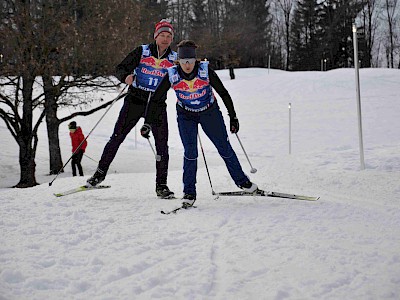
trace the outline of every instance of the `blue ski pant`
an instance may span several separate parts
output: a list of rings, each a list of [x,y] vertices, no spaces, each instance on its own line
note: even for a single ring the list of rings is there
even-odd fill
[[[235,184],[239,186],[249,180],[243,171],[239,161],[229,141],[225,125],[222,114],[217,104],[214,104],[210,109],[198,113],[188,112],[177,106],[177,119],[180,137],[184,148],[183,175],[184,194],[196,195],[196,179],[197,169],[198,147],[197,141],[198,129],[198,125],[200,124],[204,132],[215,146],[225,163],[229,173]]]

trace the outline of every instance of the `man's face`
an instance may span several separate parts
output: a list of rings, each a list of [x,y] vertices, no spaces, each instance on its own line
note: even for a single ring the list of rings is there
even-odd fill
[[[161,32],[156,38],[156,44],[163,50],[167,48],[171,45],[173,38],[171,33],[167,32]]]

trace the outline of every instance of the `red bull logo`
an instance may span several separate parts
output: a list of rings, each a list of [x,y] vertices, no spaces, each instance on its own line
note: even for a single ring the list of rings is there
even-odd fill
[[[147,68],[143,67],[142,66],[141,71],[144,74],[151,75],[153,76],[164,77],[164,76],[167,71],[164,71],[164,73],[161,69],[161,71],[157,69],[152,69],[151,67],[149,71]]]
[[[173,63],[164,58],[165,59],[158,59],[152,56],[148,57],[142,58],[141,59],[140,63],[150,67],[152,67],[156,69],[165,69],[173,66]]]
[[[189,94],[179,93],[179,97],[184,100],[194,100],[202,97],[206,95],[207,91],[205,89],[198,93],[191,93]],[[200,104],[200,101],[192,101],[191,104]]]
[[[174,90],[178,90],[185,91],[194,92],[204,88],[205,87],[209,85],[209,83],[208,81],[197,78],[196,79],[191,81],[183,80],[181,81],[177,84],[173,86]]]
[[[163,68],[169,68],[173,66],[174,64],[167,60],[168,59],[163,59],[159,64],[160,67]]]
[[[177,84],[173,86],[174,91],[175,90],[188,91],[190,90],[190,86],[189,83],[191,83],[185,80],[183,80],[181,81]]]
[[[140,63],[146,65],[146,66],[150,66],[155,67],[157,65],[156,58],[155,58],[151,56],[150,57],[144,58],[141,59]]]
[[[193,84],[193,88],[197,90],[198,89],[200,89],[210,84],[209,83],[209,82],[205,80],[200,79],[196,79]]]

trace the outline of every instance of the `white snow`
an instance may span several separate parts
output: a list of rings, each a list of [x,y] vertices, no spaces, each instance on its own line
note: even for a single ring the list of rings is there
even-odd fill
[[[183,152],[175,119],[175,96],[171,90],[168,99],[170,126],[170,168],[168,184],[177,196],[178,200],[160,200],[155,197],[155,160],[147,141],[134,130],[121,147],[104,183],[112,185],[110,189],[79,193],[58,199],[52,194],[82,185],[95,169],[104,146],[112,132],[122,101],[117,102],[88,139],[88,147],[83,162],[85,177],[71,177],[71,165],[49,186],[55,175],[46,176],[49,170],[46,127],[40,126],[36,178],[42,185],[26,189],[11,189],[19,180],[18,149],[4,122],[0,121],[1,152],[0,165],[0,299],[330,299],[400,299],[400,70],[386,69],[360,69],[362,119],[366,170],[360,170],[360,158],[354,69],[343,69],[326,72],[288,72],[255,68],[235,70],[236,79],[231,81],[227,70],[217,71],[232,96],[240,123],[239,136],[257,173],[250,175],[250,166],[235,136],[229,135],[243,168],[260,187],[269,190],[322,197],[316,202],[260,197],[226,197],[217,199],[213,196],[200,149],[199,156],[197,208],[179,212],[175,215],[162,215],[159,211],[172,209],[180,205]],[[214,191],[237,190],[216,150],[202,133],[202,140]],[[101,111],[88,117],[75,119],[86,135],[105,111]],[[60,133],[63,158],[65,163],[71,154],[67,124],[63,124]],[[289,103],[291,103],[292,133],[292,152],[289,156]],[[105,95],[93,94],[94,98],[113,99],[118,93]],[[225,106],[219,100],[223,114],[227,117]],[[74,110],[70,109],[59,113],[64,116]]]

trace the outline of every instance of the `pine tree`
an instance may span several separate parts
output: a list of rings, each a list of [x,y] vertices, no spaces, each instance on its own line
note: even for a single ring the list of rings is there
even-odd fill
[[[321,46],[323,46],[323,52],[328,61],[328,68],[333,68],[348,67],[351,61],[352,55],[352,25],[356,17],[364,5],[360,1],[338,0],[332,0],[330,1],[325,1],[322,7],[321,34]]]
[[[321,14],[321,4],[319,4],[317,0],[300,0],[294,13],[294,20],[292,25],[291,36],[292,51],[291,56],[291,70],[318,70],[320,65],[320,60],[323,59],[322,55],[319,50],[318,44],[320,35],[318,25],[321,19],[320,12]]]
[[[311,70],[328,69],[342,67],[347,67],[351,63],[352,51],[352,47],[351,43],[352,39],[352,24],[355,18],[364,5],[358,0],[351,1],[345,0],[327,0],[323,1],[313,0],[300,0],[295,11],[294,22],[292,28],[292,68],[295,70]]]
[[[229,44],[235,46],[237,54],[240,58],[240,64],[244,66],[266,66],[267,62],[267,56],[270,40],[271,17],[269,12],[270,6],[266,0],[257,0],[255,1],[240,1],[233,3],[226,7],[227,10],[224,22],[224,29],[223,36],[226,37]]]

